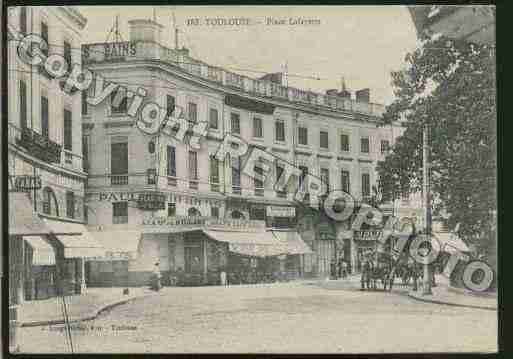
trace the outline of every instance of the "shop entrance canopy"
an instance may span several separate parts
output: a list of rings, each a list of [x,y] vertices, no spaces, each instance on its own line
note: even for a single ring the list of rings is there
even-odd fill
[[[229,244],[229,251],[247,256],[262,257],[275,256],[283,254],[287,254],[287,244],[280,241],[275,238],[271,231],[266,231],[250,232],[232,231],[204,230],[204,233],[210,238],[221,242],[225,242]]]

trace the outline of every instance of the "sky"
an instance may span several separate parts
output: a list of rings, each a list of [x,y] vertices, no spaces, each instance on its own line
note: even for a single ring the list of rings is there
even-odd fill
[[[414,26],[406,7],[400,6],[192,6],[169,6],[165,7],[135,6],[116,7],[106,6],[79,6],[79,10],[88,20],[83,36],[83,43],[105,42],[118,14],[119,26],[124,41],[129,40],[128,21],[133,19],[152,18],[155,11],[157,21],[163,25],[162,41],[165,46],[174,47],[174,23],[179,29],[178,45],[187,47],[194,58],[255,78],[267,73],[283,71],[285,62],[288,68],[290,86],[320,92],[333,88],[341,89],[341,78],[344,77],[347,89],[353,92],[363,88],[370,88],[372,102],[388,104],[393,100],[390,72],[403,67],[405,55],[415,49],[417,43]],[[222,18],[226,20],[234,18],[248,19],[249,23],[235,26],[209,25],[207,19]],[[289,23],[290,18],[314,19],[315,25],[295,25]],[[286,21],[283,25],[266,25],[268,18]],[[186,21],[199,18],[200,25],[192,25]],[[247,69],[255,72],[237,70]]]

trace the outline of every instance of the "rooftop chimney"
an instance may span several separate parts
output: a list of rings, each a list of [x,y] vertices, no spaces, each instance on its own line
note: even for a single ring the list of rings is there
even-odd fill
[[[164,26],[150,19],[136,19],[128,21],[129,25],[130,33],[130,41],[145,41],[154,42],[160,44],[161,42],[161,35],[163,27]]]
[[[356,91],[356,101],[359,102],[364,102],[369,103],[370,101],[370,90],[369,88],[365,88],[358,91]]]

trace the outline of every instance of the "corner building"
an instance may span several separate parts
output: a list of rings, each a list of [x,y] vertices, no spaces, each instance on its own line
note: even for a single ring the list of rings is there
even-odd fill
[[[181,282],[187,284],[216,283],[219,271],[226,271],[230,282],[256,281],[255,277],[271,276],[289,278],[323,276],[329,275],[330,262],[341,255],[356,267],[360,237],[349,230],[349,223],[335,223],[293,200],[294,192],[276,192],[273,186],[286,161],[329,183],[331,189],[344,189],[360,201],[367,201],[376,182],[375,166],[388,149],[393,139],[393,130],[376,126],[384,107],[369,102],[369,89],[357,91],[355,100],[348,91],[329,90],[325,95],[282,86],[279,74],[271,74],[259,79],[248,78],[192,58],[186,48],[170,49],[161,45],[162,26],[153,20],[129,20],[130,37],[128,42],[87,44],[83,46],[84,64],[94,73],[135,93],[139,86],[147,91],[143,104],[153,101],[170,113],[176,105],[182,107],[188,120],[194,122],[205,121],[209,124],[207,135],[201,142],[201,150],[165,134],[147,135],[138,129],[133,118],[127,114],[132,100],[125,97],[123,90],[113,92],[98,106],[87,105],[85,99],[95,94],[84,92],[82,112],[84,153],[88,175],[86,191],[89,230],[105,246],[108,256],[91,263],[88,269],[92,283],[99,285],[133,285],[146,284],[158,261],[166,285]],[[241,137],[252,146],[264,149],[279,158],[266,181],[262,183],[240,173],[240,159],[227,157],[224,161],[217,161],[214,157],[227,132]]]
[[[85,263],[89,258],[101,255],[100,245],[87,234],[84,200],[87,174],[83,171],[82,140],[81,97],[79,91],[64,92],[62,84],[67,76],[56,78],[42,67],[25,63],[18,55],[18,46],[24,35],[35,34],[43,38],[49,45],[43,52],[46,56],[56,54],[63,56],[68,63],[81,67],[81,36],[87,20],[74,8],[64,6],[48,7],[31,7],[19,6],[9,8],[8,23],[7,65],[8,69],[8,109],[8,134],[9,240],[9,291],[11,304],[20,304],[27,300],[44,299],[61,294],[81,294],[86,288]]]

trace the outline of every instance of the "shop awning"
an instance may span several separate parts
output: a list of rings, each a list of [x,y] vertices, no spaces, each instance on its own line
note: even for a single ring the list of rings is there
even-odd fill
[[[45,241],[42,237],[38,236],[23,236],[24,240],[29,244],[33,251],[32,264],[35,265],[56,265],[55,254],[54,250],[50,244]]]
[[[309,246],[303,241],[298,233],[294,231],[285,231],[273,230],[272,232],[275,237],[281,242],[286,244],[287,250],[287,254],[306,254],[313,253]]]
[[[51,231],[64,246],[64,258],[87,258],[103,256],[105,251],[101,243],[100,243],[90,234],[85,225],[79,223],[55,221],[45,218],[44,222],[50,227]]]
[[[210,238],[222,242],[229,243],[229,250],[232,252],[249,256],[262,257],[275,256],[287,253],[287,245],[276,239],[270,231],[247,232],[235,231],[227,231],[206,230],[202,231]]]
[[[115,230],[111,231],[105,231],[89,232],[104,248],[104,255],[91,259],[96,260],[106,261],[117,260],[128,260],[135,259],[137,256],[138,249],[141,238],[141,232],[134,230]]]
[[[9,195],[9,235],[40,235],[49,234],[50,230],[40,218],[36,214],[33,209],[33,205],[30,200],[28,194],[23,192],[11,192]]]
[[[440,250],[444,252],[451,253],[458,252],[456,251],[463,252],[470,252],[470,249],[468,247],[456,234],[448,232],[437,232],[432,234],[438,241],[440,245]]]

